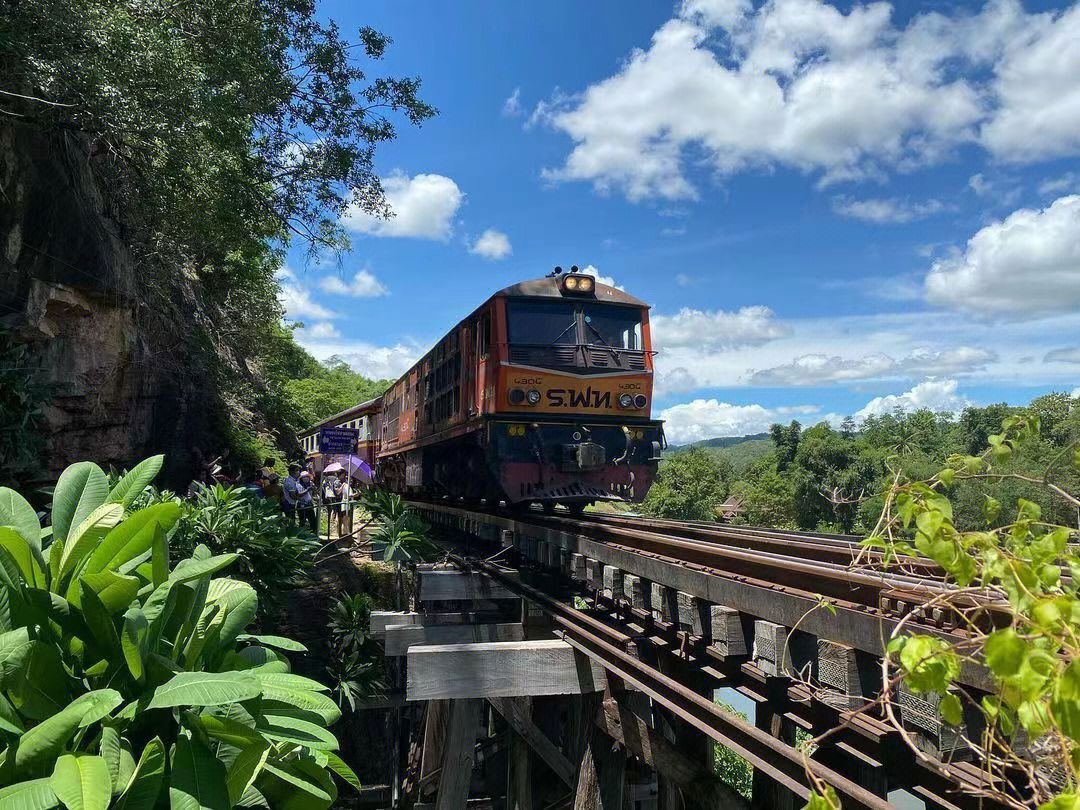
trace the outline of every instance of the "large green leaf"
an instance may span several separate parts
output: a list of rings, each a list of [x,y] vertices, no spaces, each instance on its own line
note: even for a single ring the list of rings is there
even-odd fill
[[[305,653],[308,651],[306,646],[295,640],[285,637],[273,635],[263,635],[241,634],[238,638],[239,641],[258,643],[273,648],[289,652],[294,652]]]
[[[16,735],[21,735],[25,730],[22,720],[6,697],[0,692],[0,731]]]
[[[361,782],[352,769],[334,752],[326,752],[328,763],[327,767],[341,778],[347,783],[359,791],[361,788]]]
[[[120,782],[121,759],[123,748],[122,741],[118,731],[111,726],[106,725],[101,728],[101,738],[99,744],[99,754],[106,763],[109,773],[113,796],[121,792],[123,786]]]
[[[104,472],[93,462],[79,462],[68,467],[61,475],[54,489],[52,519],[54,542],[64,543],[67,539],[70,531],[79,526],[92,512],[105,503],[108,495],[108,480]]]
[[[147,653],[147,646],[149,635],[149,624],[143,611],[137,608],[131,608],[125,613],[120,635],[121,647],[124,658],[130,672],[136,680],[142,681],[144,673],[144,660]]]
[[[129,508],[136,498],[144,491],[146,487],[156,476],[160,470],[164,460],[164,455],[156,455],[142,461],[124,475],[108,494],[108,501],[116,503],[120,503],[125,509]]]
[[[156,529],[152,541],[151,570],[152,584],[156,587],[167,581],[170,573],[169,568],[169,559],[167,534],[160,524]]]
[[[183,583],[210,576],[230,565],[237,559],[238,555],[234,553],[230,553],[201,559],[190,558],[179,562],[169,576],[169,580],[174,583]]]
[[[166,759],[164,746],[160,738],[153,738],[144,748],[136,768],[117,803],[117,810],[151,810],[157,802],[165,772]]]
[[[306,801],[313,802],[328,803],[333,800],[331,794],[306,774],[297,772],[295,763],[276,760],[272,761],[268,760],[264,766],[264,773],[269,775],[306,794],[303,798]]]
[[[247,747],[262,740],[261,734],[252,726],[228,716],[209,714],[202,714],[199,719],[200,725],[209,737],[239,748]]]
[[[24,582],[32,587],[44,588],[46,584],[43,565],[40,560],[40,551],[35,555],[34,550],[21,534],[11,527],[0,527],[0,545],[10,556],[17,566]]]
[[[111,799],[112,789],[111,776],[106,762],[102,757],[84,754],[65,754],[57,760],[50,782],[51,789],[68,810],[106,810]]]
[[[270,744],[263,740],[259,740],[241,749],[227,770],[227,787],[231,803],[235,805],[239,802],[248,788],[252,786],[255,780],[266,761],[270,750]]]
[[[151,709],[184,706],[212,706],[248,700],[261,695],[262,688],[257,678],[248,674],[239,672],[214,673],[206,672],[180,672],[167,682],[156,688],[147,708]]]
[[[17,672],[15,686],[9,692],[13,703],[23,716],[36,720],[43,720],[62,710],[68,703],[70,698],[71,682],[66,673],[57,647],[51,644],[34,641],[23,667]]]
[[[151,549],[155,533],[160,526],[166,533],[176,524],[182,512],[181,506],[177,503],[170,501],[153,505],[132,514],[111,530],[91,555],[87,563],[86,572],[93,573],[104,570],[115,570],[125,563],[143,554]]]
[[[19,783],[0,789],[0,810],[48,810],[57,806],[58,800],[50,785],[50,778],[40,778]]]
[[[15,756],[15,764],[18,769],[29,768],[56,757],[79,728],[101,718],[123,701],[121,695],[113,690],[98,690],[81,696],[59,712],[44,720],[21,736]]]
[[[227,784],[227,773],[224,765],[208,750],[196,741],[181,735],[177,741],[173,751],[169,791],[171,810],[228,810],[231,806]]]
[[[14,676],[25,667],[27,659],[33,647],[34,642],[29,638],[29,631],[26,627],[0,634],[0,689],[4,687],[13,680]]]
[[[83,573],[76,581],[90,587],[96,594],[106,609],[111,614],[115,614],[125,611],[136,599],[141,583],[138,577],[119,574],[109,569],[95,573]],[[81,588],[73,592],[69,591],[69,599],[77,606],[81,606]],[[76,593],[79,597],[78,601],[72,598]]]
[[[41,526],[35,510],[18,492],[6,487],[0,487],[0,526],[8,526],[15,530],[27,543],[30,547],[36,549],[38,558],[41,556]]]
[[[260,673],[256,675],[263,684],[284,688],[322,692],[329,692],[329,687],[313,679],[290,673]]]
[[[102,654],[111,657],[121,653],[120,640],[114,623],[110,614],[92,588],[84,582],[81,582],[81,600],[83,617],[90,631]]]
[[[120,523],[123,516],[123,507],[118,504],[102,504],[70,531],[64,543],[63,552],[60,558],[58,576],[59,581],[65,580],[98,545],[108,532]],[[59,593],[59,582],[53,584],[53,589]]]
[[[293,742],[315,750],[332,751],[338,749],[338,742],[333,734],[315,723],[289,716],[267,714],[265,713],[257,719],[257,728],[266,738],[278,741]]]
[[[258,598],[254,588],[247,584],[228,580],[213,580],[210,584],[207,602],[218,605],[223,615],[217,644],[230,650],[234,647],[236,638],[255,618],[258,608]],[[219,582],[229,582],[232,586],[223,591],[217,587]]]

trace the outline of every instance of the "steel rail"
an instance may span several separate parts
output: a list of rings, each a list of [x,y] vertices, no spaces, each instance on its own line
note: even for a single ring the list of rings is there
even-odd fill
[[[706,735],[740,754],[754,766],[802,798],[809,796],[812,785],[807,770],[820,780],[832,786],[842,798],[845,809],[890,810],[892,805],[836,771],[806,757],[794,748],[739,718],[726,713],[710,700],[651,667],[620,649],[630,637],[561,603],[542,592],[507,575],[492,563],[451,554],[449,558],[462,567],[478,569],[498,580],[505,586],[538,605],[547,613],[563,638],[574,647],[628,683],[632,684]]]

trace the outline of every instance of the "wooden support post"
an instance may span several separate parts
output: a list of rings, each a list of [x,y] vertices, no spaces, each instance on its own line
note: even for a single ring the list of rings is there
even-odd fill
[[[508,599],[519,599],[519,595],[492,578],[480,573],[440,569],[440,570],[418,571],[419,585],[419,600],[424,601]]]
[[[677,594],[677,618],[679,630],[683,631],[693,636],[702,637],[706,635],[707,629],[711,629],[710,623],[707,617],[707,609],[708,605],[698,598],[680,590]]]
[[[624,596],[623,587],[623,573],[619,568],[609,565],[604,565],[602,577],[603,579],[603,596],[610,600],[622,600]]]
[[[649,607],[649,591],[648,586],[639,576],[624,573],[623,577],[624,595],[634,609],[648,611]]]
[[[586,559],[583,555],[576,553],[570,553],[570,576],[573,581],[582,582],[586,581]]]
[[[434,699],[512,697],[583,693],[601,691],[606,682],[603,668],[585,657],[564,641],[548,640],[419,646],[411,648],[407,655],[407,697],[409,701]]]
[[[758,619],[754,624],[753,659],[755,664],[768,676],[778,676],[787,673],[787,649],[788,629],[782,625]]]
[[[700,797],[701,804],[711,810],[744,810],[749,806],[744,798],[714,776],[709,765],[690,760],[678,748],[649,726],[646,720],[620,701],[609,697],[603,701],[602,711],[597,716],[598,727],[606,734],[625,747],[628,752],[665,777],[686,795]]]
[[[667,623],[673,622],[677,613],[673,590],[656,582],[650,582],[650,599],[651,609],[654,620]]]
[[[531,722],[531,698],[525,697],[512,699],[495,699],[491,703],[506,719],[510,728],[510,749],[509,753],[506,798],[506,810],[533,810],[532,787],[532,776],[530,768],[530,753],[531,741],[517,729],[521,728],[527,733],[530,728],[535,729]],[[504,704],[502,708],[494,701],[499,701]],[[520,724],[515,724],[511,717],[518,720]],[[543,738],[550,746],[550,741]]]
[[[709,609],[711,629],[711,646],[725,656],[742,656],[747,655],[750,649],[748,645],[740,612],[731,608],[720,605],[710,605]]]
[[[753,774],[753,782],[751,807],[755,810],[795,810],[803,806],[802,800],[794,793],[755,767]],[[756,704],[755,713],[755,725],[760,729],[765,731],[789,745],[795,745],[795,726],[784,717],[783,713],[767,701]]]
[[[449,718],[444,755],[435,810],[464,810],[467,802],[475,756],[475,747],[483,700],[450,700]]]
[[[449,714],[449,701],[430,701],[426,708],[419,781],[421,797],[429,787],[432,793],[436,783],[435,778],[442,766],[443,752]]]

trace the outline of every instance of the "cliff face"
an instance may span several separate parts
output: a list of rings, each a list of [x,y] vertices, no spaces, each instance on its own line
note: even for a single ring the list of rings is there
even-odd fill
[[[207,434],[213,413],[221,411],[206,381],[207,372],[187,348],[188,323],[166,324],[140,297],[141,274],[161,273],[161,268],[138,265],[100,191],[85,144],[77,135],[49,135],[20,127],[0,126],[0,325],[34,347],[55,394],[47,410],[48,452],[42,463],[41,479],[53,478],[70,462],[86,459],[122,467],[158,451],[167,454],[166,480],[181,481],[190,476],[203,451],[214,452]]]

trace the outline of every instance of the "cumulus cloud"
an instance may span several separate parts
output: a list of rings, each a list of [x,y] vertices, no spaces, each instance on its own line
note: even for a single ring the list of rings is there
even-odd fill
[[[945,206],[940,200],[932,199],[922,202],[910,202],[905,200],[873,198],[859,200],[843,197],[839,197],[833,200],[833,210],[844,216],[876,224],[902,224],[929,217],[944,210]]]
[[[387,289],[369,270],[361,269],[351,279],[346,280],[336,276],[327,276],[320,279],[319,286],[325,291],[333,294],[359,298],[380,297],[389,294]]]
[[[703,387],[690,371],[684,367],[677,367],[669,370],[655,369],[653,378],[654,392],[657,397],[690,392]]]
[[[984,227],[968,240],[965,250],[934,263],[926,279],[926,297],[932,303],[956,309],[995,315],[1028,315],[1071,311],[1080,307],[1080,195],[1060,197],[1043,210],[1019,209],[1005,218]]]
[[[1054,349],[1044,355],[1044,362],[1059,362],[1076,364],[1080,364],[1080,346],[1075,347],[1069,347]]]
[[[599,270],[595,266],[590,264],[581,269],[582,273],[589,275],[595,278],[598,283],[613,287],[613,288],[625,291],[625,287],[616,283],[612,276],[601,275]]]
[[[468,249],[470,253],[492,260],[500,260],[512,255],[512,248],[509,238],[505,233],[489,228],[482,233],[476,240],[472,242]]]
[[[910,412],[925,409],[940,413],[956,413],[971,404],[970,400],[959,393],[957,381],[950,379],[925,380],[902,394],[877,397],[871,400],[854,415],[857,421],[862,421],[869,417],[888,414],[898,409]]]
[[[1067,172],[1057,177],[1048,179],[1039,184],[1038,190],[1040,194],[1046,195],[1080,191],[1080,173],[1074,172]]]
[[[520,87],[516,87],[510,96],[504,101],[502,111],[503,115],[509,117],[518,117],[524,112],[520,100]]]
[[[777,164],[817,175],[823,183],[878,177],[890,170],[905,171],[944,159],[962,144],[977,143],[1006,160],[1028,160],[1080,152],[1080,58],[1080,6],[1061,13],[1026,14],[1019,0],[994,0],[975,15],[963,9],[916,14],[902,27],[893,23],[890,3],[857,4],[846,13],[823,0],[773,0],[754,9],[748,0],[687,0],[653,35],[647,47],[632,51],[617,73],[575,94],[557,92],[531,116],[568,135],[574,145],[562,164],[544,172],[551,181],[591,181],[599,191],[620,191],[632,200],[694,198],[699,191],[684,173],[684,164],[703,155],[720,175]]]
[[[772,310],[763,306],[752,306],[733,311],[716,310],[712,311],[683,308],[675,316],[653,315],[650,320],[654,346],[661,349],[692,347],[707,351],[711,351],[749,345],[758,345],[787,336],[790,332],[789,327],[777,321]]]
[[[696,399],[690,402],[678,404],[663,410],[660,414],[668,440],[673,444],[680,445],[712,438],[738,436],[764,432],[775,422],[787,420],[794,416],[808,417],[815,421],[839,422],[841,418],[835,414],[822,414],[819,406],[806,404],[769,408],[759,404],[737,405],[713,399]]]
[[[299,343],[321,362],[334,358],[342,359],[355,371],[372,379],[397,379],[423,355],[424,348],[415,342],[398,342],[392,345],[379,345],[364,341],[341,340],[338,333],[314,334],[313,330],[303,329],[295,333]]]
[[[1071,396],[1073,398],[1080,398],[1080,387],[1077,387],[1072,391]]]
[[[973,347],[961,346],[944,350],[918,349],[898,360],[884,353],[877,353],[857,358],[846,358],[816,353],[803,355],[784,365],[753,371],[749,380],[751,384],[765,386],[805,386],[859,381],[899,376],[928,376],[966,374],[981,370],[999,357],[994,351]]]
[[[323,321],[295,330],[294,334],[298,341],[302,343],[306,340],[314,341],[335,340],[341,338],[341,334],[337,328],[333,323],[327,321]]]
[[[382,179],[387,202],[395,215],[387,219],[380,219],[354,206],[347,210],[342,220],[346,227],[353,231],[381,237],[406,237],[439,240],[447,240],[453,231],[453,219],[466,196],[451,178],[436,174],[419,174],[411,178],[404,174],[398,173]]]
[[[305,318],[320,320],[329,320],[337,317],[337,313],[315,301],[308,290],[303,286],[290,274],[291,278],[287,276],[280,284],[279,299],[286,312],[287,317],[294,320],[301,320]]]

